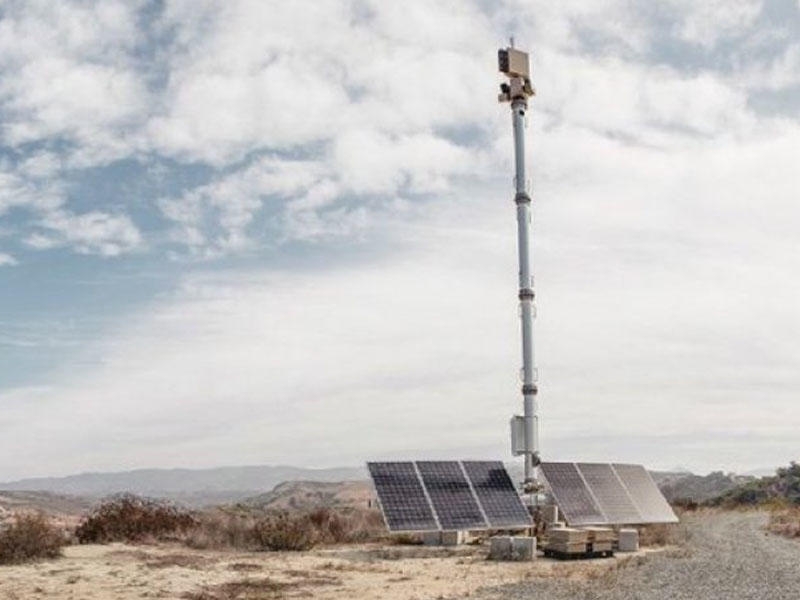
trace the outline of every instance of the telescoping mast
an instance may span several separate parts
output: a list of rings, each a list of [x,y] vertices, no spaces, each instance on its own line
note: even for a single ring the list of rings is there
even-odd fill
[[[513,47],[513,37],[510,46],[498,52],[499,71],[507,76],[508,80],[500,85],[499,103],[511,103],[515,161],[515,196],[518,230],[519,285],[518,299],[520,304],[522,359],[522,379],[523,415],[511,417],[512,454],[524,456],[524,477],[523,488],[525,492],[534,492],[538,490],[534,469],[540,464],[539,447],[537,387],[533,337],[533,321],[535,316],[534,291],[531,256],[531,198],[529,194],[525,166],[525,142],[524,135],[529,98],[535,93],[531,84],[529,59],[528,54]]]

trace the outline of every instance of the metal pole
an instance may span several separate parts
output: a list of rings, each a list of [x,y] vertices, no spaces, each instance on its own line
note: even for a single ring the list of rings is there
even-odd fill
[[[511,104],[515,152],[515,201],[517,208],[519,273],[519,292],[523,370],[523,405],[525,454],[524,475],[526,485],[534,482],[534,469],[538,463],[538,410],[536,398],[537,392],[533,337],[534,297],[531,257],[531,198],[527,191],[525,164],[525,144],[524,135],[527,100],[524,96],[513,99]]]
[[[535,313],[531,253],[531,198],[528,193],[525,164],[525,117],[528,106],[527,98],[535,94],[530,78],[530,67],[528,54],[514,48],[513,39],[510,46],[498,51],[498,69],[508,77],[508,82],[500,85],[499,102],[509,102],[511,107],[515,157],[515,203],[517,208],[520,318],[521,319],[523,416],[512,418],[512,445],[514,454],[524,454],[524,490],[533,494],[538,486],[533,472],[540,462],[539,449],[537,391],[537,378],[534,359],[533,322]],[[518,442],[520,419],[522,443],[520,449]]]

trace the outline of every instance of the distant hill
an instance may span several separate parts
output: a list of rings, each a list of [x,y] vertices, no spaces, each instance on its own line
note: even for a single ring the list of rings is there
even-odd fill
[[[43,512],[49,515],[61,517],[78,516],[90,509],[91,503],[90,499],[73,496],[62,495],[38,491],[0,491],[0,522],[14,514],[12,513],[30,511]]]
[[[668,501],[683,500],[689,500],[699,503],[705,502],[754,479],[753,477],[728,474],[718,471],[702,476],[689,473],[677,474],[657,480],[660,489]]]
[[[755,505],[773,501],[786,502],[796,505],[800,505],[800,463],[793,462],[787,467],[783,467],[776,470],[775,475],[758,478],[752,478],[708,501],[708,504],[720,506],[732,506]]]
[[[269,492],[245,499],[240,504],[261,509],[310,509],[323,507],[332,508],[352,507],[357,508],[366,508],[374,495],[372,484],[368,481],[322,482],[305,481],[289,481],[280,484]]]
[[[364,468],[309,469],[287,466],[241,466],[206,469],[145,469],[122,472],[100,473],[88,473],[56,478],[36,478],[0,483],[0,495],[5,491],[39,491],[85,497],[95,499],[116,493],[128,492],[140,495],[170,499],[192,506],[198,506],[234,502],[272,490],[278,484],[287,481],[317,481],[328,482],[352,480],[365,480],[367,476]]]

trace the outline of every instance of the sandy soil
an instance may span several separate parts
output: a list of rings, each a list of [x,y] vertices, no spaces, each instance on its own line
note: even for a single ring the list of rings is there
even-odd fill
[[[302,553],[244,553],[191,550],[181,546],[161,545],[134,546],[113,544],[67,547],[63,558],[24,566],[0,567],[0,600],[20,600],[32,598],[87,599],[182,598],[192,600],[245,600],[279,598],[318,598],[324,600],[382,599],[393,600],[464,597],[483,587],[524,581],[531,578],[554,577],[579,580],[600,575],[624,561],[635,559],[637,555],[621,555],[617,558],[580,562],[562,563],[541,559],[533,563],[498,563],[486,561],[486,548],[466,546],[459,549],[369,545],[328,548]]]

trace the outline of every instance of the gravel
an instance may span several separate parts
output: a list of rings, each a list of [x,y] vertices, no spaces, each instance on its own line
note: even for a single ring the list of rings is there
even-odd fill
[[[703,600],[708,599],[769,600],[800,599],[800,542],[765,533],[766,512],[722,512],[690,515],[685,522],[689,532],[687,547],[678,551],[647,555],[646,560],[637,559],[594,580],[578,582],[555,579],[539,579],[482,590],[472,598],[514,600],[519,599],[624,600]]]

